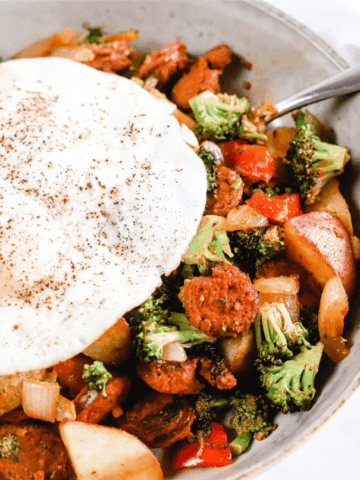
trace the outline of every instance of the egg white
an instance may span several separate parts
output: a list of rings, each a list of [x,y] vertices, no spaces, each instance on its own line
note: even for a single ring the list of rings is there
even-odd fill
[[[133,82],[118,76],[100,72],[69,60],[57,58],[5,61],[0,68],[0,375],[48,367],[82,351],[117,321],[119,317],[145,300],[161,282],[161,275],[169,273],[176,268],[196,232],[206,202],[206,173],[203,163],[183,139],[183,130],[172,115],[172,105],[156,99]]]

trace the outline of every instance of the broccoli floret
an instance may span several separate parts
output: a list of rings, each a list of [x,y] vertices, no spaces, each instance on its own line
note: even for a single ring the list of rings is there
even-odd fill
[[[13,456],[14,455],[19,452],[20,448],[20,440],[18,436],[11,434],[5,434],[0,437],[0,457],[3,458],[8,458]]]
[[[347,152],[347,148],[342,147],[323,142],[312,131],[311,126],[307,124],[303,124],[297,131],[290,144],[290,148],[287,152],[286,157],[289,172],[294,191],[299,193],[301,200],[306,204],[314,203],[321,190],[328,180],[342,173],[346,163],[350,158]]]
[[[200,330],[190,325],[190,323],[185,314],[171,312],[162,309],[163,299],[154,299],[152,295],[142,305],[125,316],[130,325],[131,330],[133,334],[137,357],[143,362],[148,363],[155,359],[161,360],[164,346],[171,343],[179,342],[187,347],[190,347],[202,342],[214,342],[217,338],[210,337]]]
[[[269,303],[265,302],[260,308],[257,316],[255,320],[255,327],[256,341],[258,353],[258,363],[265,364],[263,363],[281,365],[284,359],[293,357],[293,346],[305,346],[310,349],[311,346],[307,339],[308,333],[304,326],[299,322],[293,323],[284,303]]]
[[[260,239],[258,246],[258,254],[255,265],[256,269],[260,267],[263,264],[267,262],[280,253],[280,252],[285,250],[284,231],[282,227],[278,226],[272,226],[267,228],[264,234]]]
[[[231,408],[231,416],[230,425],[236,434],[236,438],[230,444],[233,455],[239,455],[247,449],[253,438],[260,440],[267,438],[271,432],[275,430],[277,426],[270,420],[270,416],[273,412],[266,402],[266,398],[261,395],[245,394],[238,392],[225,396],[220,396],[202,392],[191,397],[195,408],[196,418],[192,426],[192,430],[195,434],[194,440],[202,442],[204,438],[209,432],[211,423],[216,421],[218,415],[225,409]]]
[[[217,182],[218,174],[215,168],[216,164],[217,166],[218,161],[215,155],[210,151],[202,146],[201,145],[198,155],[203,161],[206,169],[207,181],[207,193],[211,193],[218,187]]]
[[[305,124],[309,125],[314,135],[318,137],[323,141],[331,143],[334,141],[334,137],[333,132],[329,127],[324,125],[318,118],[306,109],[302,110],[299,109],[292,114],[297,129],[301,128]]]
[[[284,235],[283,227],[277,226],[272,226],[267,228],[261,228],[235,231],[229,233],[230,246],[234,256],[234,260],[239,263],[252,275],[262,265],[280,253],[285,250]]]
[[[229,444],[233,455],[239,455],[245,451],[250,444],[253,437],[257,440],[262,440],[268,437],[277,427],[273,422],[268,420],[269,414],[269,408],[265,400],[262,395],[255,396],[251,394],[242,394],[231,399],[230,403],[232,407],[232,416],[230,424],[237,434],[236,438]]]
[[[250,188],[252,194],[259,192],[263,193],[270,197],[276,196],[284,194],[288,194],[293,193],[291,187],[286,186],[282,185],[278,185],[273,187],[266,185],[261,188],[257,185],[254,186]]]
[[[308,332],[308,340],[311,345],[314,345],[320,341],[320,337],[318,323],[318,316],[316,312],[312,308],[308,306],[300,306],[300,321]]]
[[[161,305],[161,309],[164,310],[180,312],[184,312],[183,308],[182,303],[179,299],[180,288],[184,286],[184,279],[191,277],[191,270],[187,271],[186,267],[189,267],[183,263],[168,276],[162,275],[161,279],[163,284],[157,288],[153,294],[153,298],[156,300],[161,298],[162,302]]]
[[[199,440],[199,436],[205,436],[209,431],[210,424],[215,421],[218,414],[222,409],[228,407],[230,404],[230,399],[209,394],[201,392],[195,397],[195,408],[196,418],[192,426],[192,430],[197,433],[196,434]]]
[[[283,413],[295,411],[304,411],[309,410],[316,391],[314,387],[315,377],[318,371],[324,345],[320,342],[309,349],[305,346],[300,347],[300,353],[293,358],[284,362],[283,365],[259,366],[260,378],[261,385],[266,391],[266,396],[275,407],[282,409]]]
[[[111,378],[111,374],[107,371],[103,363],[99,361],[94,361],[92,365],[85,364],[83,369],[83,373],[82,377],[88,385],[90,390],[102,390],[102,395],[106,400],[107,396],[105,389],[107,381]]]
[[[188,265],[197,265],[201,274],[205,273],[208,262],[225,262],[230,263],[227,257],[233,257],[233,253],[231,251],[227,234],[225,231],[219,231],[215,228],[225,221],[225,218],[213,215],[203,216],[197,231],[196,235],[192,241],[187,252],[183,257],[183,262]]]
[[[237,138],[258,139],[266,140],[267,136],[257,133],[256,128],[250,121],[242,116],[250,110],[250,106],[245,97],[239,98],[235,95],[220,94],[216,95],[208,90],[193,98],[189,102],[197,121],[196,132],[200,138],[219,141]]]
[[[84,44],[89,44],[93,43],[100,44],[100,43],[99,39],[104,35],[102,26],[94,27],[93,29],[86,21],[83,25],[83,27],[89,32],[87,36],[81,43]]]

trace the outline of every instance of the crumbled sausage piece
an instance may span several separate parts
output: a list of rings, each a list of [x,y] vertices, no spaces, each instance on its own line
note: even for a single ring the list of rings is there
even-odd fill
[[[253,322],[258,310],[258,298],[249,277],[235,266],[225,265],[212,268],[212,276],[204,277],[195,277],[190,280],[186,280],[181,295],[185,302],[185,310],[191,324],[211,336],[220,337],[235,337],[240,333],[246,332]]]
[[[129,67],[137,57],[137,53],[135,49],[129,45],[125,40],[121,40],[100,44],[90,44],[86,45],[86,48],[91,50],[95,54],[95,58],[93,60],[85,63],[88,65],[99,70],[110,73],[115,73]]]
[[[187,359],[185,362],[177,362],[163,361],[159,363],[155,360],[149,363],[141,363],[137,368],[138,375],[153,389],[160,392],[174,394],[193,394],[204,387],[205,385],[196,379],[196,371],[198,362],[198,358]]]
[[[237,189],[231,187],[239,178],[238,174],[233,170],[229,168],[221,166],[216,166],[215,169],[218,173],[217,183],[218,187],[212,193],[208,195],[205,212],[206,215],[212,215],[227,216],[230,210],[238,205],[242,201],[243,187],[241,183]]]
[[[13,435],[18,443],[18,450],[7,458],[0,457],[0,478],[6,480],[34,480],[34,478],[51,478],[55,480],[64,480],[68,478],[67,473],[68,456],[59,436],[52,428],[33,421],[27,421],[22,423],[12,424],[5,424],[0,426],[0,438],[6,435]]]
[[[177,41],[173,41],[159,50],[154,52],[150,55],[148,55],[135,76],[145,80],[150,77],[157,79],[156,87],[160,90],[164,87],[173,76],[180,73],[189,67],[191,63],[191,61],[186,53],[186,45]]]
[[[53,371],[57,373],[57,376],[61,386],[68,389],[71,397],[76,397],[81,390],[86,386],[86,382],[83,378],[83,370],[85,364],[91,365],[93,361],[91,358],[83,354],[79,354],[65,361],[59,363],[53,366]]]
[[[223,70],[231,61],[232,51],[227,45],[223,44],[215,47],[205,53],[204,56],[211,68]]]
[[[165,447],[171,446],[178,441],[189,436],[191,425],[195,419],[195,413],[194,409],[185,398],[175,398],[173,395],[157,393],[154,392],[138,403],[128,412],[118,420],[118,427],[138,437],[150,448]]]
[[[25,413],[21,405],[13,410],[4,414],[0,416],[0,424],[15,424],[30,419],[30,417],[26,414]]]
[[[75,405],[77,412],[76,420],[89,423],[98,423],[105,418],[107,414],[124,401],[130,389],[130,382],[127,376],[123,376],[121,377],[112,377],[108,382],[105,389],[107,397],[105,399],[100,391],[93,390],[91,391],[88,386],[84,387],[75,399]]]
[[[219,389],[230,389],[236,386],[237,382],[235,376],[228,370],[223,359],[221,362],[214,362],[210,359],[203,356],[200,360],[200,367],[199,374],[205,378],[211,385]]]
[[[172,90],[171,99],[181,110],[190,110],[189,100],[204,91],[208,90],[215,94],[220,93],[220,86],[218,81],[221,71],[219,70],[209,68],[208,63],[204,57],[199,57],[191,67],[188,73],[182,76],[175,85]]]

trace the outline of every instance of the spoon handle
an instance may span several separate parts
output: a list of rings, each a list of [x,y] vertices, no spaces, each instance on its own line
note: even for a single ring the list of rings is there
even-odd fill
[[[356,65],[309,88],[275,105],[278,112],[268,119],[266,123],[268,123],[274,119],[286,114],[297,109],[335,96],[353,93],[360,90],[360,65]]]

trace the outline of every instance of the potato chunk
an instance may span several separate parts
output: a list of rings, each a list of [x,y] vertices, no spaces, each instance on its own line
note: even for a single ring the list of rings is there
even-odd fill
[[[91,345],[85,349],[83,353],[91,358],[102,362],[105,364],[112,364],[110,363],[119,364],[124,362],[129,358],[131,351],[131,341],[130,328],[124,318],[119,318],[119,320]]]
[[[339,182],[338,178],[332,178],[324,186],[316,202],[305,207],[304,213],[308,213],[321,210],[327,210],[337,216],[342,221],[351,238],[353,234],[353,228],[352,221],[348,205],[341,193],[339,187]]]
[[[300,264],[307,270],[312,273],[314,277],[320,284],[323,287],[330,278],[334,276],[340,277],[346,292],[349,297],[352,293],[355,285],[356,273],[351,241],[347,232],[342,222],[335,216],[326,211],[316,211],[296,217],[287,222],[284,227],[285,235],[285,242],[287,249],[287,254],[290,259]]]
[[[233,338],[220,339],[221,350],[223,354],[226,364],[232,374],[238,375],[244,372],[250,368],[256,356],[256,348],[255,335],[253,327],[250,327],[248,331]]]
[[[144,445],[138,438],[120,429],[105,426],[74,421],[60,423],[59,429],[61,437],[65,445],[78,480],[163,480],[162,470],[156,458],[149,448]]]

